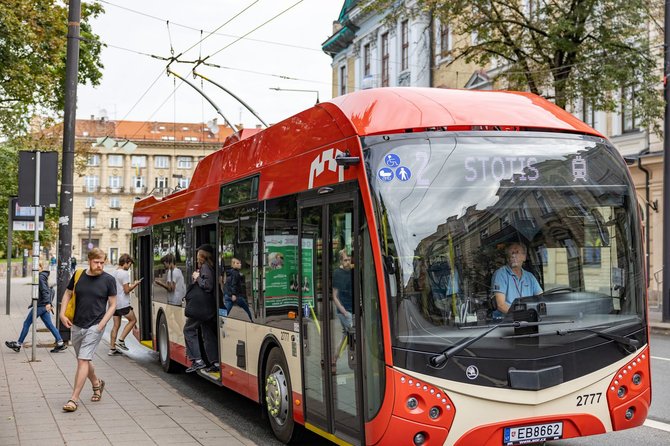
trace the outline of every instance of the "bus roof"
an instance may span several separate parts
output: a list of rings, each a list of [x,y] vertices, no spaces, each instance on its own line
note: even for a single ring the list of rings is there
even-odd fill
[[[211,212],[219,207],[218,197],[220,185],[265,170],[259,189],[259,199],[305,189],[307,181],[303,176],[309,176],[308,169],[315,155],[307,153],[318,149],[331,150],[346,140],[368,135],[433,130],[459,131],[476,130],[517,130],[554,131],[603,136],[572,115],[537,95],[519,92],[462,90],[427,88],[401,87],[364,90],[338,97],[314,106],[265,129],[245,129],[227,138],[221,149],[209,155],[198,163],[188,188],[161,199],[150,196],[135,202],[132,228],[140,228],[158,223]]]
[[[360,136],[415,129],[447,127],[464,128],[480,127],[488,129],[552,130],[602,136],[596,131],[569,113],[543,98],[532,93],[505,91],[467,90],[432,88],[395,87],[364,90],[334,98],[328,102],[337,106],[350,120]]]

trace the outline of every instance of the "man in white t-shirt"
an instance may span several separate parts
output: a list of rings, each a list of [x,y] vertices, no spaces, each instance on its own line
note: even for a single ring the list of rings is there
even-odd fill
[[[135,325],[137,320],[130,302],[130,292],[138,286],[142,279],[136,280],[131,285],[129,270],[133,263],[133,259],[127,254],[122,254],[119,258],[117,269],[112,274],[116,280],[117,292],[116,310],[113,316],[113,325],[111,332],[109,356],[121,355],[120,349],[125,351],[129,350],[125,344],[125,338],[131,331]],[[128,321],[121,334],[117,342],[116,338],[121,324],[121,320],[124,315]]]
[[[165,268],[165,279],[156,278],[154,282],[168,291],[168,303],[174,305],[182,306],[182,301],[186,294],[186,287],[184,277],[182,271],[178,268],[176,266],[175,256],[170,253],[162,257],[161,260]]]

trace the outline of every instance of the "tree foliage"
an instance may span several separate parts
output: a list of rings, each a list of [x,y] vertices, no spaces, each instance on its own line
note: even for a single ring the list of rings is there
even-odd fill
[[[392,0],[370,0],[363,3],[366,8],[386,13],[390,19],[420,13],[427,13],[449,25],[454,36],[477,36],[473,44],[453,48],[451,63],[461,59],[475,63],[485,68],[494,64],[501,68],[497,85],[511,89],[527,90],[547,97],[563,108],[583,100],[596,110],[613,111],[619,105],[620,97],[614,93],[631,86],[635,89],[635,103],[636,119],[643,125],[660,133],[659,120],[663,111],[660,64],[662,57],[661,41],[650,42],[650,35],[663,35],[654,18],[661,17],[663,3],[659,0],[421,0],[415,2]]]
[[[7,213],[9,196],[18,195],[18,151],[23,150],[45,150],[60,151],[62,144],[62,125],[53,127],[56,121],[62,121],[62,112],[64,107],[68,22],[68,2],[57,0],[1,0],[0,5],[0,173],[0,234],[6,234],[8,222]],[[80,43],[78,83],[97,85],[102,77],[100,55],[102,46],[97,35],[92,32],[90,20],[104,12],[100,3],[81,3]],[[58,234],[58,209],[47,209],[44,229],[40,234],[41,245],[48,247],[54,243]],[[32,248],[33,232],[13,232],[14,248]],[[0,251],[6,252],[6,237],[2,235],[0,239]],[[74,151],[81,153],[90,149],[77,144]],[[42,132],[46,128],[53,128],[49,133]]]
[[[30,119],[33,115],[58,114],[64,107],[65,68],[68,26],[68,5],[58,0],[2,0],[0,4],[0,136],[7,140],[28,132]],[[99,58],[102,45],[92,30],[89,21],[103,12],[100,3],[82,3],[80,33],[79,83],[98,85],[102,75],[102,65]]]

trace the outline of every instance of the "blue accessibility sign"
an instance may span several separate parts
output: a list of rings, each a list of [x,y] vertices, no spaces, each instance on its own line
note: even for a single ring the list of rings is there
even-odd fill
[[[390,182],[393,178],[394,174],[393,170],[387,167],[384,167],[378,170],[378,178],[382,181],[386,182]]]
[[[392,167],[396,167],[400,165],[400,159],[398,155],[394,154],[387,154],[384,159],[387,166]]]
[[[408,181],[411,177],[412,175],[410,169],[404,166],[402,166],[397,169],[396,168],[395,174],[398,180],[403,181],[403,182]]]

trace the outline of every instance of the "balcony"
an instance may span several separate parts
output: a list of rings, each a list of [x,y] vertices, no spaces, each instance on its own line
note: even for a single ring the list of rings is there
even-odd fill
[[[82,185],[81,191],[84,193],[98,193],[101,191],[101,187],[99,186],[88,186],[84,185],[83,187]]]
[[[122,187],[111,187],[111,186],[106,188],[107,193],[114,194],[119,194],[124,192],[124,188]]]

